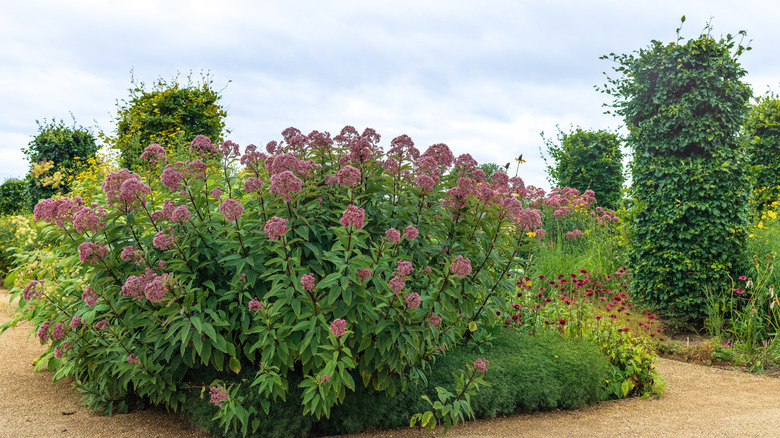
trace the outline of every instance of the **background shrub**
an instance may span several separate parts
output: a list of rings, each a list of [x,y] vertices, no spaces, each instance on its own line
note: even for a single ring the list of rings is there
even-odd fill
[[[756,103],[752,105],[744,123],[743,129],[747,139],[747,153],[748,161],[753,168],[752,174],[755,178],[755,187],[757,194],[755,201],[758,211],[762,211],[772,202],[780,198],[780,97],[771,91],[764,95],[756,98]]]
[[[554,165],[547,164],[548,180],[554,187],[569,187],[576,188],[581,191],[591,190],[598,194],[598,204],[607,209],[618,209],[621,205],[622,197],[621,192],[624,182],[623,165],[622,140],[617,134],[602,130],[592,131],[582,129],[578,127],[569,132],[565,132],[559,129],[556,141],[552,139],[546,139],[547,153],[554,161]],[[548,159],[542,154],[546,164]]]
[[[29,211],[28,186],[25,181],[13,178],[9,178],[0,185],[0,215],[10,215],[19,213]]]
[[[177,77],[169,82],[159,78],[150,90],[146,90],[143,82],[136,83],[133,79],[133,88],[129,89],[130,99],[119,104],[117,114],[115,118],[116,132],[114,136],[103,136],[109,146],[120,151],[120,167],[137,170],[141,165],[140,155],[148,145],[155,143],[162,145],[170,154],[181,157],[187,155],[188,142],[197,135],[205,135],[215,143],[221,141],[225,125],[224,120],[227,114],[219,102],[221,95],[212,88],[213,82],[207,74],[200,83],[193,83],[192,78],[188,76],[186,85],[179,84]]]
[[[49,198],[59,193],[69,193],[69,179],[72,174],[83,169],[85,161],[94,156],[99,149],[91,132],[86,128],[74,125],[70,127],[66,126],[63,121],[53,120],[42,124],[38,122],[38,133],[23,151],[31,165],[31,170],[27,176],[30,211],[40,200]]]
[[[628,141],[633,150],[633,193],[638,203],[629,257],[633,293],[667,315],[686,321],[702,321],[706,311],[705,290],[722,289],[729,283],[728,273],[740,272],[746,260],[744,254],[750,186],[743,149],[737,136],[751,93],[749,86],[740,80],[746,73],[737,60],[745,48],[736,44],[731,35],[717,40],[709,35],[709,26],[707,33],[686,42],[663,43],[656,41],[636,54],[611,56],[620,66],[615,69],[623,77],[610,81],[612,88],[605,90],[615,96],[615,112],[624,117],[629,131]]]

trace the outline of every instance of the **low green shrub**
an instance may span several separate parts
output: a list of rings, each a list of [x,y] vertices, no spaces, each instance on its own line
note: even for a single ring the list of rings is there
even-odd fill
[[[330,417],[316,421],[300,415],[300,409],[298,381],[290,381],[290,393],[286,401],[279,400],[273,404],[268,417],[253,436],[262,437],[286,437],[303,436],[309,433],[320,435],[355,433],[371,428],[381,430],[408,426],[410,417],[415,413],[428,409],[429,405],[421,398],[424,394],[434,400],[437,386],[452,389],[452,373],[459,373],[468,364],[483,356],[490,359],[485,379],[490,383],[470,398],[476,418],[494,417],[498,415],[510,415],[518,411],[529,412],[552,409],[576,409],[608,398],[605,382],[610,378],[611,366],[597,346],[583,339],[566,338],[555,333],[544,332],[531,336],[518,330],[506,329],[500,331],[490,344],[480,347],[458,347],[439,358],[424,372],[421,378],[409,382],[405,390],[391,397],[383,393],[368,391],[359,384],[342,405],[333,407]],[[185,411],[191,420],[216,437],[237,437],[242,435],[232,430],[225,433],[216,421],[211,421],[218,409],[208,402],[208,394],[196,389],[188,393]],[[205,384],[220,377],[212,372],[199,375],[200,380]],[[250,378],[255,371],[248,371],[245,377]]]

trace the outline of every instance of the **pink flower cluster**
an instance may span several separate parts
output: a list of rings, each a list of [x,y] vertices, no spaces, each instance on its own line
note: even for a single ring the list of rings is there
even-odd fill
[[[450,266],[450,271],[459,277],[463,278],[471,273],[472,269],[469,259],[462,256],[458,255],[456,259]]]
[[[91,308],[94,308],[100,296],[92,287],[91,285],[88,285],[82,295],[82,298],[87,305]]]
[[[214,199],[220,199],[220,196],[221,198],[223,192],[221,188],[220,187],[216,187],[209,192],[210,196]]]
[[[281,195],[286,202],[290,202],[292,198],[292,194],[300,192],[302,189],[302,180],[296,177],[292,172],[288,170],[271,176],[271,184],[269,188],[270,193]]]
[[[441,321],[441,317],[436,315],[431,315],[429,320],[432,327],[437,327],[439,326]]]
[[[392,243],[394,244],[398,244],[399,243],[401,239],[401,235],[399,231],[398,230],[394,228],[389,228],[385,233],[386,238]]]
[[[360,183],[361,179],[361,172],[356,168],[350,165],[346,165],[338,171],[337,176],[339,185],[344,186],[355,187]]]
[[[421,297],[418,293],[414,292],[408,294],[406,294],[404,298],[407,304],[407,307],[411,309],[416,309],[420,307],[421,303]]]
[[[39,201],[34,208],[34,218],[37,222],[43,220],[48,223],[55,224],[61,228],[65,229],[65,221],[70,222],[74,220],[76,214],[83,206],[81,205],[83,202],[81,198],[77,197],[73,199],[65,197],[56,199],[50,198]]]
[[[219,151],[218,147],[212,143],[210,138],[204,135],[198,135],[192,140],[190,148],[190,153],[195,153],[202,156],[208,153],[217,154]]]
[[[109,328],[109,317],[105,317],[104,319],[100,321],[95,324],[95,328],[102,331],[110,329]]]
[[[126,296],[132,296],[140,299],[142,296],[151,302],[158,303],[163,301],[168,290],[168,283],[170,278],[170,274],[166,274],[159,276],[151,269],[147,268],[144,274],[137,276],[129,276],[122,287],[122,294]]]
[[[23,290],[23,297],[25,301],[30,301],[33,296],[40,297],[43,293],[42,286],[45,280],[33,280],[26,285]]]
[[[408,241],[412,241],[418,237],[419,236],[419,232],[413,225],[409,225],[405,228],[404,233],[404,238]]]
[[[142,153],[140,157],[142,160],[146,160],[149,164],[153,166],[167,161],[166,152],[163,147],[155,143],[156,144],[151,144],[145,148],[144,152]]]
[[[576,229],[566,233],[565,237],[570,240],[583,237],[584,234],[580,230]]]
[[[483,374],[487,371],[487,367],[489,366],[489,362],[487,359],[483,358],[478,358],[474,363],[473,365],[476,371]]]
[[[229,396],[225,388],[218,387],[210,387],[210,403],[222,408],[224,402],[229,400]]]
[[[244,184],[244,191],[251,193],[260,193],[262,189],[263,185],[263,181],[255,177],[248,177]]]
[[[76,212],[73,218],[73,223],[74,227],[78,232],[82,233],[89,230],[95,233],[107,225],[102,221],[106,218],[107,214],[106,210],[101,207],[97,210],[97,214],[89,207],[83,207]]]
[[[389,283],[390,288],[396,295],[400,293],[403,289],[405,286],[405,281],[403,277],[394,276],[388,283]]]
[[[128,363],[132,364],[136,364],[140,361],[139,360],[138,356],[132,353],[128,356],[127,361]]]
[[[409,261],[403,260],[397,261],[397,267],[395,273],[396,276],[401,277],[405,277],[411,274],[414,270],[412,263]]]
[[[159,231],[153,239],[153,246],[161,250],[165,250],[169,249],[173,247],[177,237],[170,234],[171,232],[171,228],[167,229],[168,234],[164,231]]]
[[[267,221],[263,229],[268,235],[270,240],[278,240],[287,233],[288,229],[287,227],[288,221],[287,219],[281,218],[275,216]]]
[[[101,187],[105,194],[109,206],[117,202],[122,204],[122,209],[127,212],[136,210],[139,205],[145,204],[147,196],[151,194],[151,188],[142,181],[140,175],[131,172],[127,169],[122,169],[116,172],[110,172],[106,177]]]
[[[132,262],[134,264],[139,264],[144,263],[143,254],[140,250],[136,250],[134,246],[124,246],[120,254],[120,259],[124,261]]]
[[[351,226],[357,229],[362,229],[364,225],[365,212],[363,208],[357,208],[354,204],[349,204],[347,208],[343,213],[340,223],[345,227]]]
[[[304,275],[303,275],[300,281],[301,284],[306,291],[310,292],[314,289],[316,285],[316,281],[314,275],[312,274],[306,274]]]
[[[165,187],[172,191],[176,191],[180,188],[183,178],[182,174],[171,165],[166,165],[161,175],[161,181],[164,187]]]
[[[109,250],[102,242],[97,243],[91,242],[83,242],[78,246],[79,258],[82,263],[89,263],[93,264],[100,263],[105,255],[108,254]]]
[[[189,210],[187,205],[180,205],[175,208],[171,213],[170,217],[172,222],[177,223],[183,223],[189,220],[191,214]]]
[[[42,343],[46,343],[48,341],[49,335],[48,331],[50,326],[53,321],[45,321],[39,328],[37,332],[37,338],[38,336],[40,342]]]
[[[372,271],[371,270],[367,268],[362,268],[364,269],[360,269],[357,271],[357,275],[364,281],[368,280],[372,275]]]
[[[345,334],[346,330],[346,321],[343,319],[335,319],[330,326],[330,330],[334,337],[339,338]]]
[[[74,330],[81,326],[82,324],[82,320],[80,317],[76,316],[74,316],[71,320],[69,324],[70,328]]]
[[[228,198],[220,204],[219,209],[227,220],[231,222],[236,222],[240,218],[242,214],[244,209],[242,204],[238,201],[232,198]]]
[[[263,307],[263,303],[261,302],[255,297],[248,303],[248,310],[251,311],[262,311]]]

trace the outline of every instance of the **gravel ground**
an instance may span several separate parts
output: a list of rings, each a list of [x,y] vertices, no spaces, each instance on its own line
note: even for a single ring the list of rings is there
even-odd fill
[[[659,359],[656,368],[667,379],[667,392],[662,398],[645,400],[631,399],[605,403],[575,411],[558,411],[473,421],[452,429],[447,437],[645,437],[652,436],[685,437],[780,437],[780,379],[771,378]],[[108,417],[94,414],[78,404],[78,396],[67,382],[51,383],[51,374],[44,372],[36,374],[32,372],[32,361],[43,350],[35,339],[28,340],[30,325],[22,324],[0,336],[0,437],[210,437],[178,415],[154,409]],[[426,430],[406,429],[351,435],[352,438],[373,438],[382,437],[405,438],[430,437]],[[12,312],[6,291],[0,289],[0,323],[8,321]],[[432,436],[443,436],[443,430],[436,430]]]

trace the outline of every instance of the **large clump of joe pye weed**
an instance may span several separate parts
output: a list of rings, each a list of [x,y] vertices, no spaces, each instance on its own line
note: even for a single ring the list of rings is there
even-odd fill
[[[41,236],[53,244],[51,263],[25,272],[31,282],[12,291],[19,300],[18,314],[3,330],[22,320],[31,320],[40,341],[48,345],[37,364],[55,371],[54,379],[71,378],[84,394],[84,403],[98,410],[124,409],[136,397],[177,410],[189,389],[201,392],[220,408],[216,416],[226,428],[237,427],[245,434],[259,426],[274,401],[287,397],[290,380],[300,381],[303,415],[325,416],[358,385],[393,394],[434,358],[468,339],[478,339],[499,322],[496,313],[515,284],[508,272],[521,262],[535,240],[525,234],[540,227],[541,213],[526,204],[534,188],[497,171],[489,181],[468,153],[456,158],[445,144],[432,145],[422,154],[405,134],[392,140],[386,153],[375,130],[367,129],[361,134],[349,125],[336,136],[315,131],[307,136],[292,127],[283,132],[284,141],[267,143],[265,154],[252,144],[243,149],[231,141],[215,144],[202,135],[192,140],[190,160],[176,161],[159,145],[149,145],[141,156],[146,166],[136,174],[126,169],[108,173],[98,194],[87,204],[79,197],[42,200],[35,208],[35,219],[46,223]],[[192,385],[191,372],[205,366],[220,372],[219,379],[206,386]],[[476,356],[463,366],[469,379],[485,372],[488,361]],[[461,419],[473,384],[464,382],[464,390],[450,400]],[[252,379],[237,381],[235,373],[251,365],[260,369]],[[237,396],[240,387],[252,387],[250,395]]]

